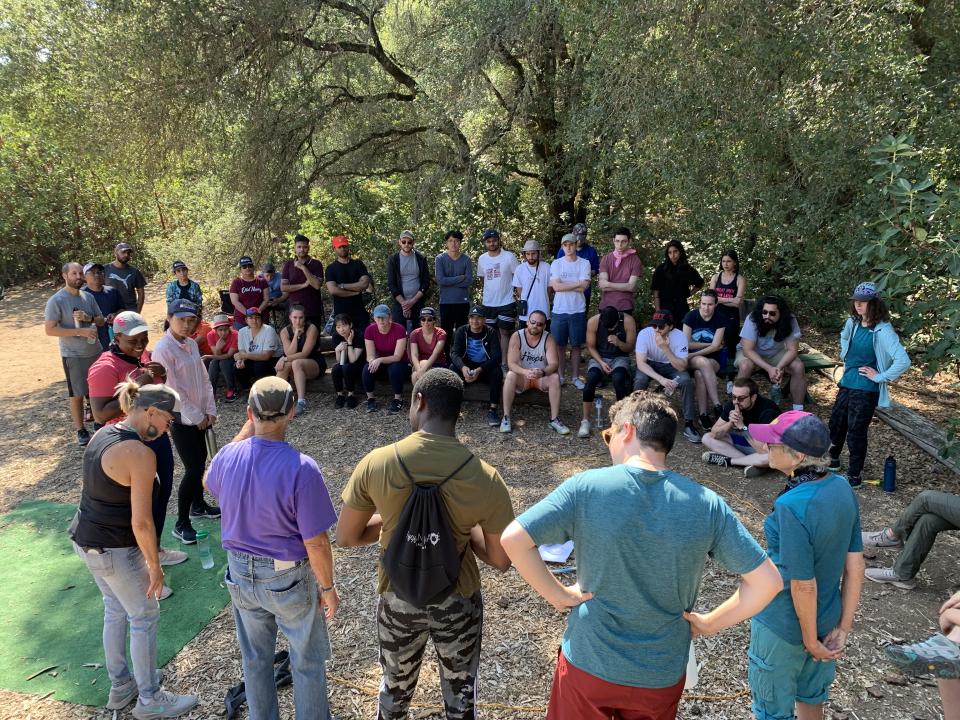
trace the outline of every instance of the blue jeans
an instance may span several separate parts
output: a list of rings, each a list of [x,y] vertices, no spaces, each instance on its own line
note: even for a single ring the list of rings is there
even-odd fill
[[[105,548],[88,552],[74,543],[75,551],[85,563],[102,593],[104,606],[103,641],[107,670],[113,688],[129,683],[130,675],[126,652],[128,621],[130,632],[130,655],[141,702],[149,702],[159,687],[156,675],[157,633],[160,610],[158,599],[145,597],[149,583],[149,576],[143,555],[138,547]]]
[[[324,617],[318,601],[318,590],[315,577],[306,559],[291,569],[275,571],[273,559],[255,557],[235,551],[228,551],[228,567],[224,578],[231,597],[244,674],[246,696],[249,707],[249,717],[256,720],[280,720],[273,665],[278,627],[288,639],[293,677],[295,713],[297,720],[330,720],[327,692],[326,663],[330,656],[330,646]]]

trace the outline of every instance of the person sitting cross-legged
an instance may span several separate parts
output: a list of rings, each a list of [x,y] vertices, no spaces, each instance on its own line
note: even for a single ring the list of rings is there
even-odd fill
[[[876,531],[863,533],[864,547],[887,548],[903,548],[892,567],[870,568],[865,570],[866,578],[878,583],[889,584],[902,589],[913,589],[916,585],[916,575],[933,546],[938,534],[943,531],[960,529],[960,496],[940,491],[924,490],[915,497],[892,526]]]
[[[569,434],[569,430],[559,418],[561,391],[558,372],[559,358],[556,344],[550,333],[545,330],[547,319],[544,312],[537,310],[529,314],[526,327],[513,334],[508,345],[508,372],[503,385],[503,415],[500,425],[500,432],[507,433],[512,431],[510,415],[516,394],[520,394],[533,387],[548,393],[550,405],[549,427],[561,435]]]
[[[780,415],[780,410],[772,401],[761,396],[756,382],[749,378],[739,378],[734,381],[730,401],[725,404],[711,430],[702,437],[702,442],[709,450],[701,455],[704,462],[723,467],[743,467],[744,477],[756,477],[770,467],[767,452],[758,452],[749,442],[746,427],[751,424],[768,424]]]
[[[695,426],[696,414],[693,380],[687,371],[688,365],[688,346],[683,332],[675,328],[674,318],[670,311],[656,311],[647,327],[638,333],[635,347],[637,368],[634,381],[634,390],[645,390],[652,379],[660,384],[669,398],[679,388],[682,398],[683,414],[685,422],[683,433],[687,440],[696,444],[701,443],[701,437]]]
[[[636,339],[636,321],[629,313],[611,306],[605,308],[588,320],[586,336],[588,350],[590,354],[587,367],[586,383],[583,392],[583,416],[577,436],[583,438],[589,437],[591,428],[590,415],[596,392],[597,386],[608,378],[612,379],[617,401],[627,396],[630,370],[630,351],[634,346]]]

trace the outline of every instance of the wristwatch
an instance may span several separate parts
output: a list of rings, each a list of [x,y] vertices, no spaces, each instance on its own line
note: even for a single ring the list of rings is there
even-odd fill
[[[334,584],[329,587],[324,587],[320,584],[319,589],[320,594],[323,594],[332,591],[334,588]]]

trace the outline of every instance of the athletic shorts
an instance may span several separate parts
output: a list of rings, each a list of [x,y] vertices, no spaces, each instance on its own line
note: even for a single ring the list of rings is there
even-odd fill
[[[485,322],[488,326],[497,327],[503,330],[513,331],[516,326],[517,311],[516,310],[516,303],[511,303],[501,306],[483,306]]]
[[[815,661],[802,645],[788,643],[763,624],[753,619],[751,623],[751,635],[748,653],[748,679],[751,691],[753,714],[759,720],[781,720],[794,717],[796,702],[815,705],[825,702],[829,696],[829,688],[835,679],[836,661]]]
[[[787,352],[786,345],[782,349],[772,356],[762,358],[769,364],[777,365]],[[738,370],[746,357],[744,354],[742,349],[738,348],[737,351],[734,365]]]
[[[97,353],[93,355],[84,357],[62,357],[62,363],[66,379],[68,397],[85,397],[89,395],[87,377],[89,369],[99,356]]]
[[[533,387],[546,393],[548,389],[545,383],[548,376],[543,376],[539,378],[530,378],[524,375],[519,375],[518,378],[516,388],[516,393],[520,394]]]
[[[584,345],[586,338],[586,313],[559,314],[554,313],[552,319],[552,333],[558,346],[564,347],[568,345],[577,346]]]

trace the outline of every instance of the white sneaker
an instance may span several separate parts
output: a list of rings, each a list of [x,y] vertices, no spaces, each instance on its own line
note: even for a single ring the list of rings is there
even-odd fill
[[[176,550],[167,549],[162,547],[159,550],[159,560],[161,566],[170,566],[179,564],[186,561],[189,556],[187,552]]]
[[[586,438],[590,436],[591,424],[589,419],[583,419],[580,424],[577,436],[580,438]]]
[[[569,427],[566,427],[558,417],[553,419],[549,421],[548,426],[561,435],[566,435],[570,433]]]
[[[154,696],[149,703],[145,704],[139,700],[132,713],[137,720],[151,720],[163,718],[173,718],[185,714],[196,706],[198,699],[195,695],[181,695],[173,693],[161,688]]]
[[[576,377],[571,381],[574,387],[579,390],[583,390],[585,387],[585,383],[580,377]]]
[[[172,589],[168,585],[163,585],[161,592],[157,600],[164,600],[171,596],[173,593]]]
[[[508,433],[512,432],[512,426],[510,418],[508,416],[504,415],[501,420],[499,430],[502,433]]]
[[[887,568],[867,568],[865,571],[865,577],[872,581],[883,584],[890,584],[896,587],[909,590],[915,588],[917,583],[915,579],[902,579],[895,573],[892,567]]]

